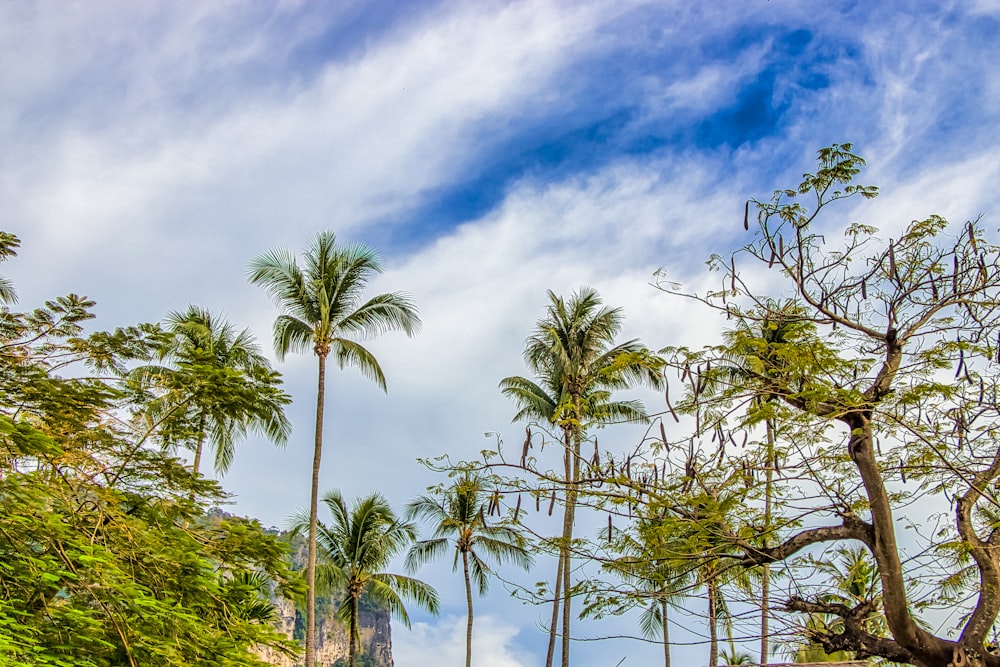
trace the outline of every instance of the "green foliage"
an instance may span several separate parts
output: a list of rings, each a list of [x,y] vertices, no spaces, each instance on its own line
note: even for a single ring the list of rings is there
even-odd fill
[[[120,379],[87,375],[87,369],[121,369],[153,352],[160,339],[155,327],[143,326],[85,336],[81,325],[91,317],[91,301],[70,294],[28,313],[5,312],[0,330],[0,663],[7,665],[85,666],[138,665],[260,665],[251,650],[261,644],[288,651],[291,647],[269,627],[271,582],[285,581],[284,549],[254,521],[207,515],[205,509],[226,499],[219,486],[196,476],[154,443],[160,425],[148,419],[149,396]],[[5,248],[17,247],[4,237]]]

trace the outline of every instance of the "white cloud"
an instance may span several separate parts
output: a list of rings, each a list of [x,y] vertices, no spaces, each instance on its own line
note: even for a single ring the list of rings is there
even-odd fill
[[[464,665],[466,642],[466,621],[464,617],[449,616],[441,619],[432,625],[427,623],[415,623],[411,631],[396,628],[393,638],[394,661],[400,667],[422,667],[426,665]],[[526,667],[538,664],[538,657],[530,655],[516,644],[519,627],[489,615],[474,617],[473,652],[473,663],[478,667]]]

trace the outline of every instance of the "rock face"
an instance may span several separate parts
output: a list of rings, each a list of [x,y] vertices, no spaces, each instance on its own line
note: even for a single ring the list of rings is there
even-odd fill
[[[386,610],[364,605],[360,613],[361,651],[356,662],[358,667],[393,667],[390,618]],[[317,636],[318,642],[316,654],[317,664],[321,667],[333,667],[340,659],[346,665],[348,654],[348,629],[335,618],[335,602],[326,599],[327,604],[317,604]],[[296,624],[296,610],[293,602],[282,599],[274,601],[277,612],[276,624],[279,630],[292,638]],[[297,660],[263,648],[258,655],[268,663],[277,667],[294,667],[302,665],[301,657]],[[300,614],[299,624],[304,620]]]

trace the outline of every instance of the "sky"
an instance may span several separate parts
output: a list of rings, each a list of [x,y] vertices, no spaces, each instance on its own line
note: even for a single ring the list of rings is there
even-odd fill
[[[332,229],[342,243],[364,242],[379,250],[386,267],[370,293],[406,290],[418,305],[424,327],[414,339],[392,333],[366,343],[382,363],[390,388],[386,395],[352,368],[329,373],[322,486],[352,497],[380,490],[397,508],[442,479],[418,465],[417,457],[475,458],[495,435],[519,443],[524,426],[510,423],[516,409],[496,389],[502,377],[528,374],[520,352],[551,291],[564,296],[589,285],[626,316],[622,339],[638,338],[652,348],[712,343],[724,325],[717,316],[651,286],[658,268],[691,292],[715,285],[704,264],[712,253],[729,254],[751,238],[741,227],[744,201],[797,185],[822,146],[849,141],[870,164],[862,180],[881,187],[877,201],[838,208],[830,229],[860,220],[888,232],[935,212],[957,223],[980,215],[993,231],[1000,216],[1000,2],[883,2],[760,0],[710,3],[632,0],[487,2],[299,1],[30,1],[0,3],[0,206],[3,228],[23,240],[19,256],[0,269],[14,283],[24,309],[70,291],[97,300],[95,327],[106,329],[153,320],[196,303],[251,329],[269,354],[274,307],[261,290],[246,283],[247,261],[271,247],[302,251],[319,230]],[[295,433],[284,451],[253,438],[241,447],[222,485],[234,495],[231,510],[277,526],[308,503],[316,359],[303,355],[276,362],[295,401],[288,411]],[[477,601],[476,664],[486,667],[529,667],[545,658],[544,609],[523,605],[496,582],[489,597]],[[461,662],[464,603],[460,580],[444,562],[419,572],[443,594],[442,617],[414,614],[414,630],[393,626],[398,667]],[[574,666],[643,665],[659,656],[656,648],[626,639],[574,643]],[[707,656],[700,617],[680,614],[675,659],[693,665]],[[636,633],[634,618],[579,625],[581,638]],[[626,446],[642,436],[641,427],[622,426],[600,438]],[[529,574],[503,573],[529,583],[552,577],[544,561]],[[655,394],[639,394],[651,409],[662,408]]]

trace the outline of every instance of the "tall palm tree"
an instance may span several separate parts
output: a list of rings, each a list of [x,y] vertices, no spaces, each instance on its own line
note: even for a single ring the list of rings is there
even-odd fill
[[[401,329],[409,336],[418,330],[420,323],[415,306],[409,296],[402,293],[382,293],[362,303],[362,295],[370,279],[384,269],[375,251],[363,245],[338,246],[333,232],[325,231],[318,234],[303,256],[303,268],[298,265],[293,254],[284,249],[273,249],[254,258],[249,265],[248,280],[260,286],[271,296],[281,311],[274,324],[274,342],[277,355],[282,361],[289,352],[313,351],[318,361],[317,396],[311,490],[307,566],[307,593],[306,664],[312,666],[315,658],[315,595],[316,539],[319,477],[322,451],[326,366],[327,357],[332,353],[340,368],[353,365],[385,391],[386,383],[382,369],[373,354],[355,339]]]
[[[215,451],[214,468],[217,473],[225,473],[232,463],[236,442],[253,430],[282,446],[287,442],[291,429],[282,407],[290,402],[290,397],[280,389],[280,375],[273,370],[248,329],[237,331],[229,322],[204,309],[192,305],[184,312],[172,311],[166,318],[168,336],[159,353],[160,359],[174,362],[174,368],[143,367],[139,373],[158,376],[160,382],[179,391],[167,397],[165,409],[171,409],[178,399],[187,403],[186,408],[176,412],[175,424],[187,421],[194,432],[194,450],[193,471],[199,473],[204,445],[209,443]],[[164,429],[169,438],[171,428]]]
[[[455,551],[453,571],[457,569],[460,557],[462,562],[466,592],[467,612],[466,655],[466,667],[471,667],[473,620],[473,606],[472,587],[473,581],[481,597],[487,592],[490,569],[482,556],[486,556],[500,563],[507,561],[527,569],[533,561],[521,533],[509,526],[488,524],[485,519],[485,504],[488,491],[480,479],[466,472],[439,496],[420,496],[407,506],[406,514],[409,519],[423,518],[435,523],[433,538],[415,543],[406,557],[407,569],[412,569],[443,554],[453,542]]]
[[[338,608],[338,617],[349,629],[349,667],[354,667],[360,639],[359,610],[360,599],[364,595],[383,605],[408,628],[411,624],[403,602],[405,598],[434,614],[438,613],[439,601],[436,591],[426,583],[407,576],[383,572],[392,559],[416,539],[416,529],[413,523],[397,518],[385,499],[379,494],[373,494],[356,500],[350,510],[339,491],[331,491],[322,498],[334,518],[329,527],[321,522],[317,524],[320,561],[317,572],[318,582],[324,590],[344,592]],[[303,514],[294,519],[293,532],[300,532],[311,528],[312,520]]]
[[[622,317],[620,309],[606,307],[595,290],[584,286],[567,301],[550,291],[546,316],[538,321],[534,331],[527,339],[524,358],[541,383],[515,377],[501,381],[501,390],[521,406],[518,416],[545,417],[562,428],[564,437],[565,502],[557,579],[562,585],[562,667],[568,667],[571,611],[571,545],[581,458],[580,450],[586,423],[607,421],[622,416],[641,419],[644,413],[639,403],[615,403],[610,400],[611,392],[639,383],[661,387],[663,362],[635,340],[615,345],[615,339],[621,331]],[[556,628],[554,622],[550,632],[550,649],[546,667],[551,667]],[[561,603],[557,592],[553,605]]]

